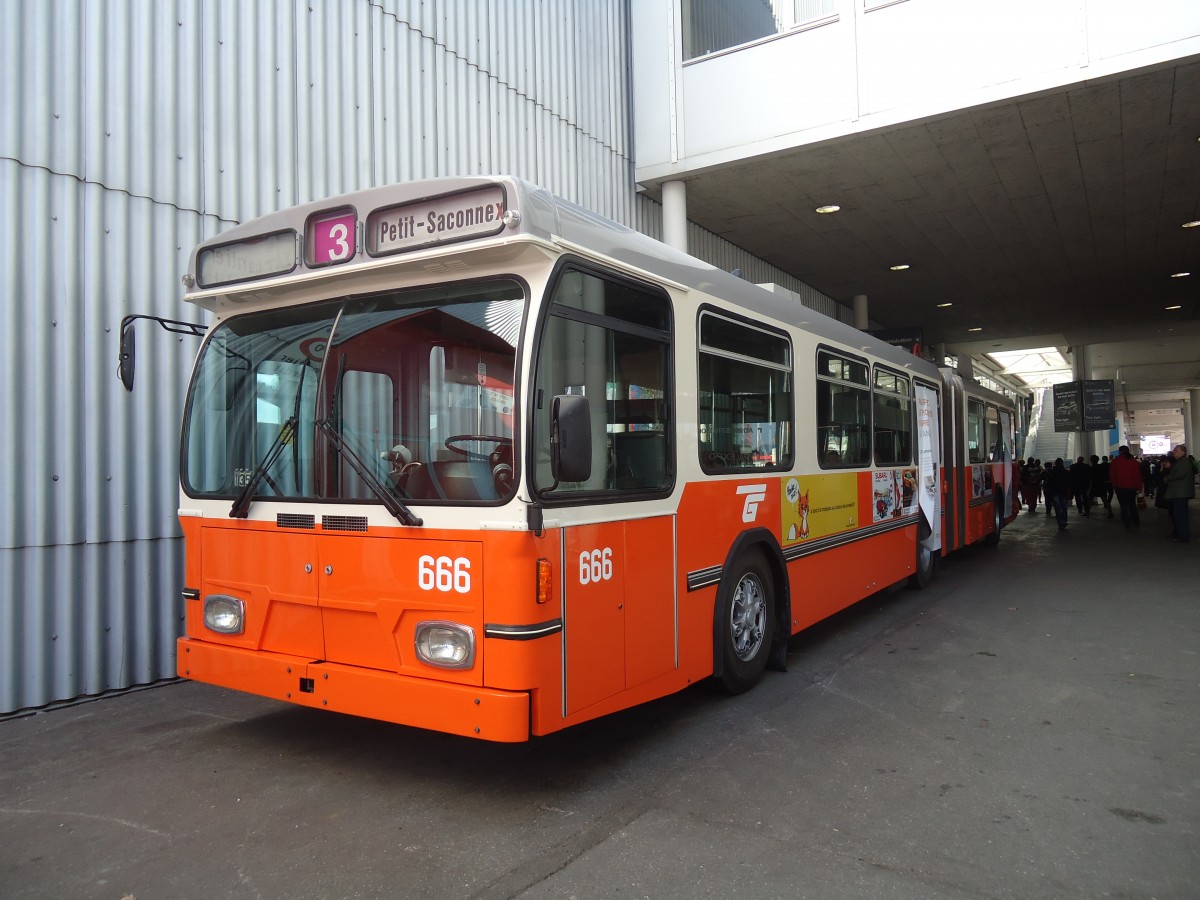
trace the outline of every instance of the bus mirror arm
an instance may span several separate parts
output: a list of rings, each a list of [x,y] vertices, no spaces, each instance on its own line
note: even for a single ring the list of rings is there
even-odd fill
[[[583,395],[554,395],[551,407],[551,468],[556,488],[560,482],[585,482],[591,477],[592,458],[591,418],[588,399]]]
[[[530,531],[537,537],[542,537],[544,533],[544,519],[542,507],[538,501],[533,500],[527,508],[527,524]]]
[[[201,324],[163,318],[147,314],[132,314],[123,317],[120,327],[120,347],[118,372],[120,380],[127,391],[131,392],[133,388],[135,365],[135,344],[133,322],[138,319],[146,319],[157,322],[162,328],[173,333],[188,334],[198,337],[203,337],[207,327]]]

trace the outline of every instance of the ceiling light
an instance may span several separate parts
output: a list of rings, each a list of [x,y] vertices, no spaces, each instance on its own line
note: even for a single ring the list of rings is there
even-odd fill
[[[1167,310],[1178,310],[1182,308],[1182,306],[1177,304],[1177,305],[1168,306],[1163,309]]]
[[[910,264],[897,264],[890,267],[891,271],[901,271],[906,270],[910,268]]]
[[[973,327],[967,329],[968,331],[973,333],[976,332],[980,332],[983,330],[982,327]]]
[[[947,308],[952,306],[954,304],[951,302],[946,302],[937,304],[937,308]]]
[[[1170,278],[1180,278],[1187,277],[1192,273],[1188,272],[1179,272],[1171,275]]]
[[[1186,228],[1191,228],[1200,227],[1200,220],[1194,220],[1187,222],[1183,223],[1181,227]]]
[[[824,205],[816,208],[815,212],[819,214],[828,214],[837,212],[840,210],[840,206],[836,205]]]

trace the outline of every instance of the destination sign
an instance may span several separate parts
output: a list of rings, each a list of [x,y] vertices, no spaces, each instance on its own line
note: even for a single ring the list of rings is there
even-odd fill
[[[439,244],[495,234],[502,230],[505,211],[505,195],[502,187],[493,185],[484,188],[378,210],[372,213],[367,220],[367,242],[369,251],[375,256],[407,251]]]
[[[292,229],[272,234],[204,249],[199,253],[197,261],[197,283],[204,288],[240,281],[266,277],[292,271],[296,265],[296,234]]]

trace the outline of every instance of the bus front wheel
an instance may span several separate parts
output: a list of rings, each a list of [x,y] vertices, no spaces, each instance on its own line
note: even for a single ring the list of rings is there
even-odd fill
[[[731,694],[743,693],[759,681],[766,667],[775,633],[775,604],[773,579],[766,563],[760,554],[754,552],[741,556],[730,589],[723,593],[720,619],[717,624],[722,654],[721,685]]]

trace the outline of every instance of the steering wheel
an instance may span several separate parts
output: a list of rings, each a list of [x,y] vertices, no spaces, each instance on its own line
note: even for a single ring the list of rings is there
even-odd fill
[[[498,497],[506,497],[513,490],[514,474],[512,460],[512,438],[494,435],[472,434],[451,435],[443,442],[447,449],[471,459],[484,459],[489,463],[494,486]],[[495,443],[495,449],[489,454],[474,453],[455,444],[469,441],[477,441]]]
[[[470,458],[488,459],[500,452],[503,447],[507,445],[511,453],[512,438],[494,435],[476,434],[460,434],[447,437],[444,442],[444,446],[451,451]],[[495,443],[498,447],[490,454],[479,454],[455,445],[466,441],[477,441]]]

